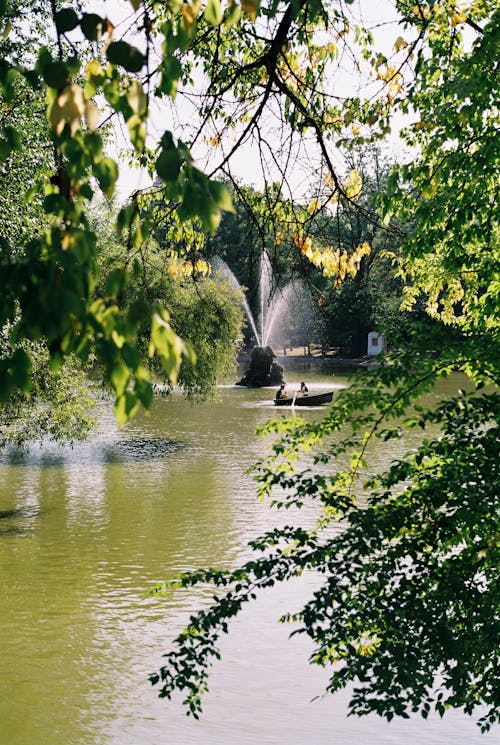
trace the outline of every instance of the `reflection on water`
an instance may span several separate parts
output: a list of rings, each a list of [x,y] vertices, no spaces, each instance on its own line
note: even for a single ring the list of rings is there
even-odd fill
[[[274,513],[255,499],[255,486],[246,471],[261,453],[265,443],[254,436],[254,429],[272,415],[291,416],[292,412],[277,411],[269,400],[275,392],[227,387],[215,404],[193,407],[178,396],[158,400],[151,416],[138,419],[119,432],[108,413],[103,417],[101,430],[93,441],[64,448],[51,445],[22,452],[10,450],[0,456],[0,590],[2,617],[0,630],[0,743],[8,745],[161,745],[257,743],[326,744],[335,743],[431,745],[492,742],[494,735],[481,739],[476,726],[456,712],[444,720],[384,722],[376,718],[346,719],[346,695],[311,700],[324,689],[325,672],[308,666],[308,641],[298,638],[288,641],[289,629],[274,622],[286,610],[296,610],[318,584],[313,574],[263,596],[233,624],[233,631],[224,642],[224,659],[215,667],[201,722],[187,719],[179,703],[159,701],[146,676],[161,665],[161,655],[194,608],[210,599],[210,591],[176,591],[163,601],[144,599],[144,590],[182,570],[200,565],[229,566],[249,554],[245,542],[273,525],[291,523],[295,513]],[[332,378],[307,374],[309,388],[332,389]],[[371,452],[372,460],[382,466],[395,456],[394,450]],[[322,411],[301,411],[300,415],[317,420]],[[306,508],[302,520],[314,520],[314,508]],[[399,448],[411,447],[411,439]]]

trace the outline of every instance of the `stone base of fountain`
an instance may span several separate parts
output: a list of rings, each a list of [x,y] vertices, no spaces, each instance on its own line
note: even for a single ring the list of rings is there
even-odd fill
[[[251,387],[261,387],[277,385],[283,383],[283,367],[276,362],[276,355],[270,346],[263,347],[257,346],[252,349],[250,360],[250,368],[246,372],[242,379],[235,384],[237,385]]]

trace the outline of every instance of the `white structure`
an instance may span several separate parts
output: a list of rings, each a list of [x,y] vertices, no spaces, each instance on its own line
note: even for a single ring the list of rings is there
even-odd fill
[[[380,352],[384,351],[386,346],[384,336],[376,332],[373,331],[368,333],[367,348],[367,356],[377,356]]]

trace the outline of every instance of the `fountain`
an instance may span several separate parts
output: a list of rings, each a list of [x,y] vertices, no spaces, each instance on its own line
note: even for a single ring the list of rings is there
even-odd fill
[[[216,258],[213,262],[214,274],[220,273],[236,289],[240,291],[242,304],[251,330],[257,343],[251,353],[250,368],[237,384],[242,386],[255,387],[279,384],[283,381],[283,367],[277,363],[271,342],[285,347],[285,339],[283,332],[287,313],[292,310],[292,302],[296,317],[301,317],[304,306],[305,290],[301,281],[292,281],[281,290],[275,285],[270,262],[267,254],[263,252],[260,263],[259,286],[259,316],[257,322],[253,315],[240,284],[233,273],[222,259]]]

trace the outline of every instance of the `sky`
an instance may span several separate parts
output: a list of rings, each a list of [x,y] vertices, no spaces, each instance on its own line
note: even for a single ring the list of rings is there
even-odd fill
[[[360,21],[373,28],[377,48],[390,55],[395,40],[402,32],[397,23],[397,18],[392,0],[356,0],[349,8]],[[134,190],[147,188],[152,182],[145,170],[137,170],[129,167],[122,154],[127,144],[126,126],[122,123],[114,122],[114,143],[110,147],[110,155],[120,161],[120,175],[117,187],[119,201],[125,200]],[[169,100],[163,105],[154,104],[148,130],[148,145],[153,146],[166,128],[176,132],[176,123],[192,122],[194,113],[190,106],[178,96],[174,108]],[[243,182],[260,187],[263,183],[257,143],[249,141],[242,146],[231,164],[232,173]],[[128,0],[90,0],[88,10],[107,15],[116,27],[116,35],[121,34],[130,24],[133,18],[132,7]],[[307,143],[305,139],[301,144],[298,160],[290,176],[290,189],[298,193],[306,192],[310,185],[310,159]],[[222,152],[202,145],[193,150],[193,154],[202,169],[208,173],[216,166]],[[336,79],[335,90],[341,95],[352,95],[356,82],[346,71],[342,79]],[[395,153],[402,154],[402,147],[398,142],[397,133],[403,122],[400,118],[395,123],[393,134],[389,139],[387,149]],[[270,133],[271,146],[276,141],[276,149],[280,148],[278,140]],[[270,150],[268,160],[275,156]],[[336,154],[332,150],[332,156],[335,162]],[[336,162],[337,167],[342,168],[342,163]]]

